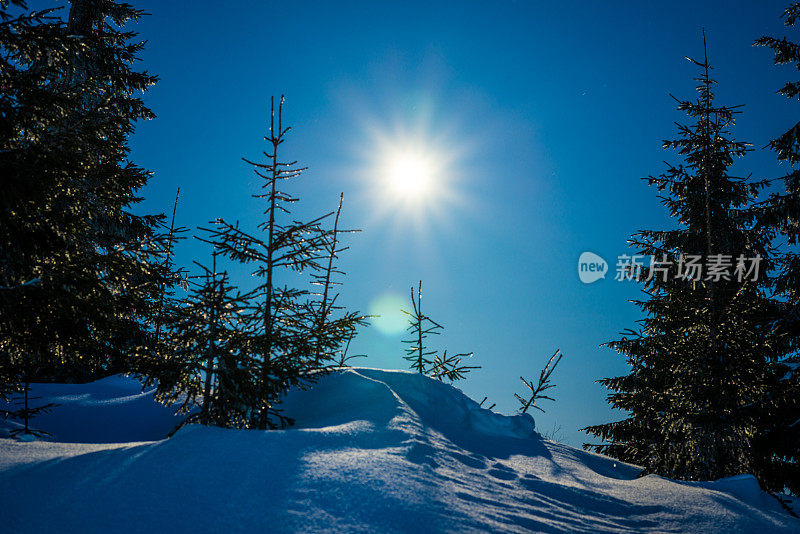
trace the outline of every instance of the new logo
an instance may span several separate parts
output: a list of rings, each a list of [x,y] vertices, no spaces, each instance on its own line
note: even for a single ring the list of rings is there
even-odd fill
[[[582,283],[589,284],[606,277],[608,270],[608,264],[603,258],[598,255],[591,252],[583,252],[580,256],[578,262],[578,274]]]

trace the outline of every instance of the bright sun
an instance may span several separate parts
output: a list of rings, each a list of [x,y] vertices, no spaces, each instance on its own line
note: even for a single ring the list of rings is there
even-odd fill
[[[424,157],[413,154],[402,154],[396,156],[389,162],[387,176],[391,189],[396,193],[408,197],[420,197],[429,191],[433,178],[433,170],[432,166]]]
[[[462,155],[467,149],[464,145],[454,146],[446,142],[449,137],[442,134],[432,136],[422,124],[413,128],[396,126],[393,130],[380,129],[375,124],[367,131],[373,142],[362,144],[359,148],[365,164],[358,173],[364,184],[363,199],[371,208],[371,213],[375,220],[388,220],[393,228],[406,232],[412,227],[414,231],[425,232],[433,225],[447,225],[454,212],[467,202],[460,186],[465,175],[463,171],[458,172]]]

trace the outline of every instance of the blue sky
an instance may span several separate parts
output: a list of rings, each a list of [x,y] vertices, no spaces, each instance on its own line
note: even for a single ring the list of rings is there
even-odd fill
[[[286,94],[285,121],[292,125],[284,155],[310,168],[289,190],[302,198],[295,215],[308,218],[334,209],[340,192],[345,192],[344,224],[364,230],[351,238],[340,266],[348,272],[340,299],[350,307],[369,312],[381,298],[406,297],[411,285],[423,279],[425,312],[447,328],[433,348],[475,352],[473,363],[483,367],[459,385],[477,401],[486,396],[506,413],[516,409],[513,392],[522,391],[519,376],[534,378],[556,347],[565,355],[555,374],[557,402],[535,417],[541,432],[561,425],[561,437],[574,446],[586,439],[578,428],[620,417],[605,404],[606,390],[593,381],[627,371],[622,356],[599,346],[633,324],[641,313],[627,300],[638,295],[637,285],[605,279],[586,286],[577,277],[577,259],[583,251],[594,251],[613,265],[633,231],[671,224],[652,189],[640,178],[661,172],[674,155],[661,149],[661,141],[676,134],[674,122],[683,119],[670,95],[693,98],[696,70],[683,56],[702,57],[701,27],[706,29],[720,104],[746,104],[734,133],[758,149],[736,165],[736,171],[770,178],[781,174],[771,154],[760,147],[792,124],[797,109],[774,92],[797,71],[773,67],[769,50],[751,47],[760,35],[786,33],[779,18],[785,2],[423,2],[167,2],[151,0],[134,3],[150,13],[136,28],[148,42],[142,66],[162,79],[145,98],[159,118],[139,126],[131,141],[133,161],[155,172],[140,209],[149,212],[169,212],[176,188],[182,187],[177,223],[193,228],[219,216],[253,228],[260,221],[256,179],[241,157],[260,158],[271,95]],[[399,200],[387,188],[384,169],[391,154],[419,150],[437,167],[435,192],[426,199]],[[355,351],[369,354],[364,366],[404,368],[402,336],[368,328],[353,342]],[[186,266],[209,257],[208,245],[188,240],[178,249],[177,260]],[[243,286],[249,284],[247,269],[230,267]]]

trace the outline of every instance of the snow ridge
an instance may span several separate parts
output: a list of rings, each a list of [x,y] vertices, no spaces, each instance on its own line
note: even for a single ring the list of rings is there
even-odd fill
[[[456,388],[414,373],[371,369],[348,369],[325,376],[313,389],[291,391],[284,404],[286,414],[296,418],[296,427],[282,431],[238,431],[192,425],[164,440],[176,421],[169,410],[152,402],[152,392],[137,393],[135,381],[120,377],[83,385],[36,385],[34,394],[61,400],[63,406],[38,422],[60,441],[24,443],[0,438],[0,530],[19,532],[66,531],[95,532],[220,532],[322,532],[645,532],[800,531],[800,522],[783,511],[775,500],[760,491],[754,478],[745,475],[714,482],[681,483],[655,476],[638,477],[639,468],[541,439],[529,415],[506,416],[483,409]]]

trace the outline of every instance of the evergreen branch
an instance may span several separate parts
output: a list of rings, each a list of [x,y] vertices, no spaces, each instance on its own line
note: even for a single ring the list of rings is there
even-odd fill
[[[532,381],[527,381],[524,377],[519,377],[530,391],[530,394],[527,399],[516,393],[514,395],[519,401],[521,405],[520,412],[525,414],[531,406],[543,412],[545,411],[535,404],[537,400],[555,400],[552,398],[542,393],[556,385],[550,383],[550,377],[563,356],[558,349],[550,358],[545,366],[540,373],[537,385],[533,385]]]

